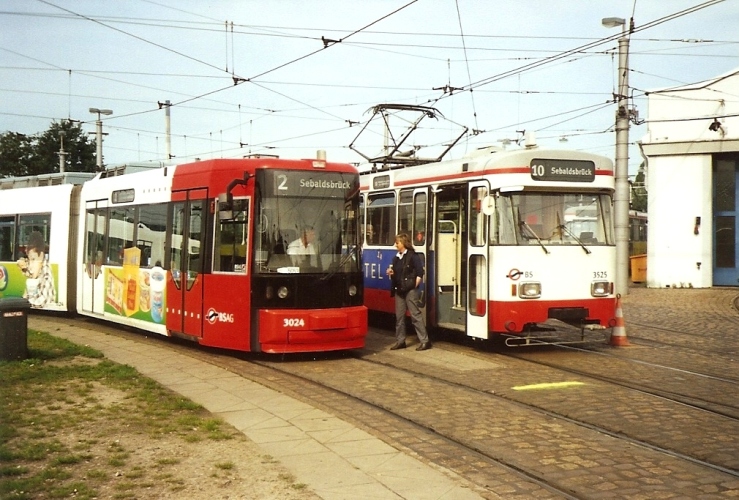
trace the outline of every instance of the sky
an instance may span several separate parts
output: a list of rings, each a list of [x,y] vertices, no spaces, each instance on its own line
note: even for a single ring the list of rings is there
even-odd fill
[[[602,18],[615,17],[634,22],[629,40],[629,93],[639,118],[630,127],[629,173],[632,180],[642,160],[636,143],[646,134],[648,114],[645,92],[708,80],[739,69],[739,0],[124,0],[4,0],[0,4],[0,133],[42,134],[54,121],[75,120],[94,137],[98,115],[89,108],[111,110],[113,114],[102,116],[104,164],[111,165],[140,162],[182,162],[212,158],[238,158],[252,154],[268,154],[288,158],[313,158],[324,149],[329,160],[361,164],[381,154],[388,139],[374,107],[381,104],[415,105],[433,108],[431,113],[394,112],[389,117],[391,138],[400,138],[408,125],[423,117],[403,147],[423,157],[435,157],[456,140],[444,159],[458,158],[484,146],[521,147],[523,135],[533,133],[539,147],[585,151],[615,158],[615,94],[618,90],[618,40],[622,27],[604,28]]]

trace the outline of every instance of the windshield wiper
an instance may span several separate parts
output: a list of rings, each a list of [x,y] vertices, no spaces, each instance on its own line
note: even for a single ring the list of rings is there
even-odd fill
[[[581,240],[564,225],[563,224],[558,226],[559,229],[563,230],[575,240],[583,249],[586,253],[586,254],[590,254],[591,252]]]
[[[551,253],[549,251],[538,236],[528,224],[524,221],[520,221],[519,226],[526,229],[529,234],[535,238],[541,247],[545,252],[547,254]],[[532,238],[527,238],[530,239]]]
[[[321,281],[327,280],[336,274],[340,270],[344,267],[344,265],[354,256],[357,247],[355,245],[349,249],[348,253],[341,258],[334,270],[331,271],[318,279]]]

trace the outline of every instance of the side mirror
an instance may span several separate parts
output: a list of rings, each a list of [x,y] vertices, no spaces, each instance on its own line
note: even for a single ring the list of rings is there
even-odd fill
[[[488,195],[483,198],[482,203],[481,209],[483,213],[488,216],[492,216],[495,211],[495,197]]]
[[[233,209],[231,201],[230,201],[227,193],[223,193],[218,195],[218,211],[220,220],[233,220]]]

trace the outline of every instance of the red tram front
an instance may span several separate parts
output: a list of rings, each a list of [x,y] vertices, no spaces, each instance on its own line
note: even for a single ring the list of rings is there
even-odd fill
[[[78,311],[168,335],[188,338],[204,345],[244,351],[279,353],[342,350],[364,347],[367,328],[367,313],[363,301],[363,286],[358,253],[358,229],[359,178],[354,166],[317,160],[286,160],[269,158],[211,160],[92,181],[83,190],[83,202],[87,215],[83,218],[82,269],[89,270],[81,280]]]

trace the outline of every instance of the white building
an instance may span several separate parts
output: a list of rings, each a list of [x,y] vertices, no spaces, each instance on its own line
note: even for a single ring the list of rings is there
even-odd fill
[[[697,84],[648,92],[648,131],[640,143],[647,162],[648,215],[647,286],[653,288],[673,287],[702,288],[717,286],[739,286],[739,69],[717,78]]]

